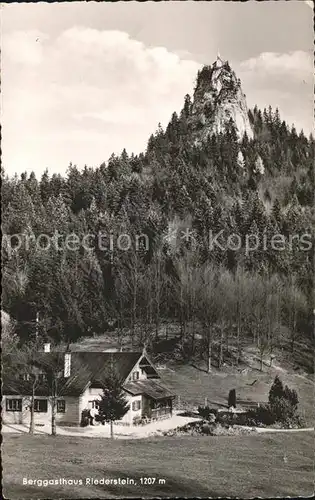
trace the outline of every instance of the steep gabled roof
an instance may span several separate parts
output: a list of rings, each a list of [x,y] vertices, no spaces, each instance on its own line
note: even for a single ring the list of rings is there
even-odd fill
[[[155,400],[160,400],[166,398],[172,398],[176,395],[165,386],[155,379],[146,379],[144,380],[139,380],[132,382],[125,383],[123,387],[125,390],[133,395],[138,395],[143,394],[148,396]]]
[[[141,360],[140,359],[139,367],[143,369],[146,373],[148,377],[149,378],[153,377],[156,378],[160,378],[160,376],[151,360],[149,358],[146,353],[144,353]]]
[[[81,364],[86,365],[91,369],[91,375],[90,380],[92,383],[99,380],[105,373],[107,368],[113,369],[118,376],[122,379],[125,380],[137,362],[141,358],[142,352],[74,352]]]
[[[57,392],[59,396],[77,396],[83,393],[90,382],[96,384],[103,379],[107,372],[112,370],[124,381],[142,355],[140,352],[87,352],[71,352],[71,374],[69,378],[60,377],[58,380],[58,388]],[[5,395],[31,395],[31,383],[27,381],[14,378],[14,369],[8,371],[4,370],[3,375],[3,382],[2,393]],[[63,370],[63,353],[50,352],[52,353],[40,353],[36,354],[36,366],[41,367],[58,366],[61,371]],[[36,395],[50,395],[51,391],[48,381],[41,381],[36,388]],[[10,355],[10,365],[13,367],[22,361],[20,356]]]

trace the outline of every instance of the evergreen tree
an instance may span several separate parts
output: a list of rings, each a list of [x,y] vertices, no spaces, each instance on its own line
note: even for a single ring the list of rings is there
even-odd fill
[[[233,389],[229,391],[228,402],[228,406],[229,408],[232,407],[236,408],[236,391],[237,390]]]
[[[40,185],[40,190],[42,201],[45,205],[47,203],[51,195],[53,194],[50,185],[50,181],[48,171],[46,168],[41,178]]]
[[[36,315],[39,311],[43,330],[56,339],[69,338],[73,340],[105,330],[108,316],[118,317],[119,331],[110,334],[122,337],[130,325],[135,337],[135,344],[155,333],[158,338],[161,319],[178,322],[178,327],[184,331],[190,319],[200,324],[206,348],[215,356],[216,336],[219,332],[219,352],[222,346],[222,332],[237,330],[237,344],[241,352],[243,335],[249,336],[255,329],[255,342],[263,352],[265,338],[268,349],[274,338],[273,327],[264,320],[264,309],[273,310],[273,305],[266,298],[267,285],[279,274],[279,297],[271,286],[270,296],[280,303],[278,314],[293,353],[297,350],[299,336],[307,343],[312,336],[311,318],[313,261],[312,249],[301,251],[297,240],[280,251],[270,248],[253,251],[245,252],[244,245],[246,235],[252,233],[261,239],[266,235],[268,243],[274,235],[312,234],[315,139],[288,126],[270,107],[262,113],[257,106],[248,113],[254,130],[254,139],[249,139],[246,133],[239,142],[233,120],[228,123],[225,131],[205,137],[193,137],[190,130],[198,112],[198,99],[202,99],[212,76],[212,67],[205,67],[198,74],[194,103],[187,94],[180,117],[174,112],[165,131],[161,127],[149,138],[147,151],[137,156],[123,151],[95,169],[86,166],[82,171],[70,164],[66,176],[44,173],[38,182],[34,173],[8,178],[1,169],[3,232],[8,235],[21,234],[31,240],[28,248],[10,248],[10,240],[3,238],[3,304],[16,322],[16,331],[22,343],[33,335]],[[180,230],[189,218],[187,227],[195,231],[196,244],[194,265],[197,269],[212,265],[214,276],[222,274],[222,280],[214,281],[220,289],[221,304],[230,304],[224,310],[211,295],[215,311],[210,318],[200,310],[196,291],[183,287],[181,301],[168,283],[178,260],[188,258],[191,246],[182,241],[173,245],[162,239],[174,220],[180,221]],[[95,235],[89,249],[80,248],[76,251],[45,249],[34,240],[40,234],[57,237],[56,231],[76,234],[81,238],[88,233]],[[135,264],[134,254],[109,247],[109,236],[116,237],[126,231],[132,238],[143,233],[149,236],[149,251],[138,251]],[[240,251],[209,249],[209,232],[218,233],[223,229],[223,241],[230,234],[240,234],[243,245]],[[98,249],[97,238],[99,231],[107,235],[107,248]],[[225,281],[235,290],[236,302],[231,301]],[[186,277],[181,275],[181,285],[190,281],[191,272],[186,265]],[[211,303],[200,292],[202,302],[207,308]],[[185,293],[188,301],[187,312],[183,307]],[[269,319],[278,324],[272,311]],[[209,105],[207,121],[213,111]]]
[[[105,378],[101,379],[101,383],[103,390],[99,404],[99,408],[98,408],[100,417],[110,424],[110,430],[111,438],[114,438],[113,426],[113,422],[117,420],[121,420],[126,413],[130,409],[125,396],[122,391],[122,382],[112,369]]]
[[[273,383],[270,389],[269,394],[268,400],[271,405],[275,403],[277,399],[280,399],[284,397],[284,389],[283,384],[278,375],[275,378]]]

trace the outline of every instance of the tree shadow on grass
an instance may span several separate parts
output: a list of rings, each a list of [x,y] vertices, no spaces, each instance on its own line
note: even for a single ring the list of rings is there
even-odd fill
[[[102,472],[93,478],[99,480],[103,477],[110,479],[126,478],[133,479],[136,484],[122,485],[86,485],[83,479],[83,488],[77,486],[75,487],[68,486],[64,487],[49,486],[45,487],[41,487],[19,484],[13,484],[8,487],[4,484],[3,490],[5,499],[15,500],[22,499],[39,499],[96,498],[102,499],[115,498],[143,498],[188,497],[192,498],[199,497],[208,497],[217,498],[223,495],[217,492],[211,491],[196,481],[191,481],[179,476],[177,477],[169,475],[153,473],[152,470],[141,473],[127,473],[124,471],[115,470],[107,471]],[[141,478],[152,478],[156,476],[156,482],[153,484],[141,484]],[[159,479],[163,479],[165,483],[159,485]],[[81,489],[82,493],[78,493]]]
[[[36,499],[55,499],[78,498],[78,489],[74,490],[73,488],[69,487],[67,492],[65,492],[65,489],[61,487],[59,488],[50,486],[46,487],[41,487],[19,484],[12,484],[7,487],[4,481],[3,488],[3,497],[5,500]]]
[[[178,498],[188,497],[192,498],[199,497],[209,497],[217,498],[219,495],[215,492],[211,491],[196,481],[192,481],[180,476],[177,477],[169,475],[153,473],[151,469],[147,472],[128,473],[117,470],[108,472],[104,471],[104,476],[110,478],[133,478],[136,484],[122,485],[99,485],[100,493],[100,498],[107,498],[108,493],[118,498],[147,498],[180,497]],[[149,481],[154,477],[156,478],[154,484],[145,484],[145,478]],[[141,485],[141,477],[143,483]]]
[[[211,375],[211,371],[209,374],[207,370],[208,369],[202,368],[193,363],[191,363],[191,366],[197,370],[204,373]]]
[[[7,424],[6,422],[5,426],[13,431],[12,434],[18,434],[18,435],[22,434],[26,434],[30,435],[29,430],[29,426],[22,424],[17,424],[21,427],[15,427],[14,424]],[[35,427],[34,431],[34,435],[47,435],[48,433],[44,431],[42,431],[36,427]]]

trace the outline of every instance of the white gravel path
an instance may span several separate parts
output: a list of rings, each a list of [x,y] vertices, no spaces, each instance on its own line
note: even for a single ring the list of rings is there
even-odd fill
[[[114,436],[119,439],[134,439],[145,438],[166,431],[173,429],[179,426],[183,426],[191,422],[198,420],[198,418],[183,417],[175,413],[171,418],[153,422],[143,426],[130,426],[114,425]],[[89,426],[84,428],[80,427],[57,427],[57,435],[63,435],[81,437],[98,437],[110,438],[110,428],[109,424]],[[28,433],[28,426],[20,424],[2,424],[2,433]],[[41,427],[35,427],[35,434],[42,434],[49,435],[51,432],[51,428],[49,424]]]
[[[170,418],[163,420],[153,422],[143,426],[130,426],[114,425],[114,435],[116,439],[136,439],[145,438],[156,435],[161,435],[163,431],[168,431],[195,421],[200,420],[197,418],[184,417],[176,414]],[[84,428],[78,427],[57,427],[57,435],[79,437],[102,438],[110,438],[110,426],[107,424],[103,425],[89,426]],[[314,427],[294,429],[285,429],[267,428],[239,426],[234,426],[256,431],[258,433],[277,433],[282,432],[286,433],[295,432],[314,432]],[[19,424],[2,424],[2,433],[28,434],[28,426]],[[51,431],[50,425],[47,425],[39,427],[35,427],[35,434],[50,435]]]

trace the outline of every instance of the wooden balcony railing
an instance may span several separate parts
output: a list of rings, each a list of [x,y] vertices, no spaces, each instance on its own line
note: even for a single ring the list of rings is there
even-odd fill
[[[170,416],[171,414],[171,407],[162,407],[164,408],[152,409],[151,412],[151,419],[156,419],[160,418],[164,416]]]

